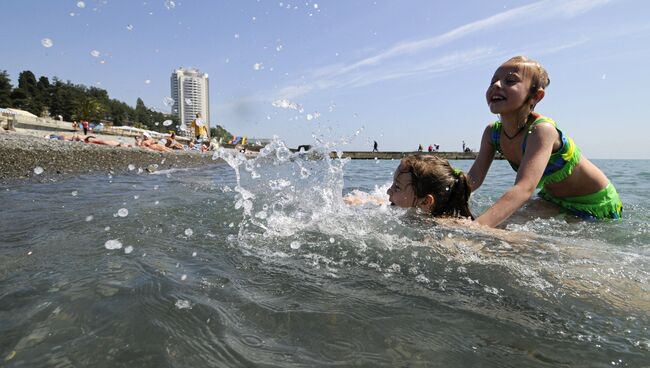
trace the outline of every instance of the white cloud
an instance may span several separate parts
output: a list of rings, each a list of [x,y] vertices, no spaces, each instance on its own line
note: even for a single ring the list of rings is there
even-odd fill
[[[307,83],[303,78],[298,85],[285,87],[275,94],[285,98],[295,98],[314,91],[332,88],[360,87],[383,81],[422,75],[428,75],[460,69],[479,61],[485,61],[488,57],[493,58],[497,55],[491,48],[477,48],[469,50],[459,50],[418,62],[413,61],[412,55],[435,49],[475,34],[500,27],[511,28],[515,25],[530,23],[531,25],[559,17],[568,18],[574,17],[603,6],[615,0],[545,0],[512,9],[460,26],[442,34],[420,40],[400,42],[389,48],[375,54],[347,64],[339,63],[322,66],[302,75],[308,75],[312,81]],[[577,41],[548,47],[546,52],[537,50],[536,54],[556,52],[564,48],[574,47],[587,41],[583,39]],[[409,55],[408,61],[401,57]]]

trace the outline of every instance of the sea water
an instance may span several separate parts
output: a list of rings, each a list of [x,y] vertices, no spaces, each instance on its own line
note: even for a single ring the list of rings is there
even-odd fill
[[[292,153],[276,140],[253,159],[221,151],[213,167],[153,172],[134,170],[128,176],[86,175],[48,183],[11,185],[0,192],[0,365],[9,367],[80,366],[107,367],[319,367],[323,366],[412,367],[558,367],[641,367],[650,364],[650,183],[650,162],[638,160],[594,160],[615,184],[625,204],[623,220],[586,222],[562,215],[549,217],[521,216],[506,226],[506,231],[489,232],[436,221],[411,210],[376,205],[346,206],[341,197],[346,194],[383,196],[399,161],[328,159],[324,153]],[[471,198],[471,208],[477,215],[490,206],[515,179],[505,161],[495,161],[485,183]],[[467,171],[472,161],[454,161],[453,165]]]

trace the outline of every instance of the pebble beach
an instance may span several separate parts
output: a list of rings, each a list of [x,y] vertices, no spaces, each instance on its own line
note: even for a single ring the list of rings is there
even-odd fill
[[[165,169],[198,167],[215,163],[211,153],[185,152],[178,151],[165,153],[156,152],[136,147],[115,147],[66,141],[54,140],[43,138],[49,132],[20,129],[14,132],[0,131],[0,183],[25,180],[39,182],[55,180],[68,176],[91,173],[109,173],[118,175],[141,170],[152,171]]]

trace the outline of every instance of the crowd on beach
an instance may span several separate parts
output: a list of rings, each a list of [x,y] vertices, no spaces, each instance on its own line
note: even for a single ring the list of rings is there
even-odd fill
[[[128,148],[133,147],[159,152],[185,151],[192,152],[207,152],[216,150],[219,146],[219,142],[216,138],[210,139],[206,137],[199,137],[199,139],[192,139],[185,145],[178,141],[174,132],[172,132],[167,136],[161,139],[154,139],[150,133],[146,132],[139,136],[135,137],[134,144],[125,143],[119,140],[115,140],[100,138],[93,135],[80,135],[75,132],[73,135],[58,133],[47,134],[44,137],[48,139],[55,140],[77,142],[82,142],[88,144],[103,145],[115,147],[124,147]]]

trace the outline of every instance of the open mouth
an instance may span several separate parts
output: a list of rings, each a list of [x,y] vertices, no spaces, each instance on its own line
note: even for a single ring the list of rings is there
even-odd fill
[[[497,96],[499,95],[491,97],[490,101],[492,102],[496,102],[505,100],[506,99],[502,96]]]

